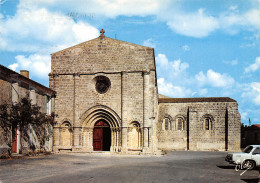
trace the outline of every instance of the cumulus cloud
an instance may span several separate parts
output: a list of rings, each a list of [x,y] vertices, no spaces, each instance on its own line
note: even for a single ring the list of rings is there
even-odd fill
[[[245,72],[244,70],[245,73],[254,72],[260,68],[260,57],[257,57],[255,61],[256,62],[252,64],[245,68]]]
[[[169,61],[165,54],[157,54],[159,55],[155,58],[158,68],[159,66],[159,70],[162,69],[164,73],[165,71],[169,72],[173,75],[179,75],[185,71],[185,70],[189,68],[189,64],[185,62],[181,62],[181,60],[180,59],[172,61]]]
[[[10,51],[17,51],[38,52],[39,50],[44,51],[44,50],[53,52],[62,46],[66,46],[67,47],[96,37],[100,34],[97,29],[89,24],[84,22],[76,22],[70,17],[63,15],[59,13],[53,13],[44,8],[36,9],[32,9],[28,8],[19,8],[14,16],[10,17],[6,19],[0,19],[0,31],[1,29],[0,40],[2,41],[0,45],[0,49]]]
[[[253,27],[260,31],[260,22],[259,24],[260,13],[259,9],[252,9],[242,13],[239,11],[238,6],[231,6],[224,11],[224,12],[214,16],[209,14],[206,9],[201,8],[192,12],[182,10],[179,5],[182,4],[177,1],[163,0],[159,1],[155,0],[131,0],[133,1],[125,0],[90,0],[83,2],[80,0],[68,0],[64,1],[60,0],[39,0],[35,1],[27,0],[21,0],[18,9],[49,9],[58,11],[63,13],[63,15],[68,15],[67,18],[82,20],[82,18],[95,18],[104,20],[108,18],[115,18],[118,16],[155,16],[155,20],[164,22],[176,33],[186,36],[201,38],[208,36],[214,31],[222,29],[232,34],[236,34],[242,27],[247,27],[249,31]]]
[[[90,13],[94,13],[98,16],[102,15],[106,17],[113,18],[120,15],[133,16],[144,16],[158,13],[167,7],[172,2],[169,0],[163,0],[159,1],[155,0],[130,0],[132,1],[126,0],[90,0],[86,1],[78,0],[53,0],[49,1],[43,0],[37,0],[37,3],[33,2],[30,0],[22,0],[24,4],[32,6],[38,6],[42,7],[43,6],[51,8],[56,8],[63,9],[63,11],[72,12],[76,12],[81,14]],[[59,5],[62,4],[62,7]]]
[[[258,29],[260,29],[260,10],[258,9],[251,9],[253,10],[249,10],[245,15],[245,16],[247,19],[248,23]]]
[[[51,59],[49,55],[44,55],[34,54],[27,57],[23,55],[18,55],[15,57],[16,61],[17,62],[8,66],[8,67],[16,71],[16,69],[23,70],[29,70],[31,76],[38,78],[46,79],[51,70]]]
[[[18,63],[15,63],[10,65],[7,67],[14,71],[17,71],[15,70],[19,67]]]
[[[258,82],[254,82],[250,83],[247,87],[244,87],[244,91],[241,96],[244,98],[245,98],[252,101],[254,104],[259,105],[260,105],[260,83]]]
[[[158,87],[159,93],[167,96],[176,97],[186,97],[192,94],[191,90],[180,86],[174,86],[172,83],[166,82],[164,78],[160,78],[156,81],[158,82]]]
[[[193,13],[182,13],[172,14],[167,23],[168,26],[173,30],[178,33],[183,35],[188,36],[199,38],[202,38],[207,36],[214,31],[219,28],[219,24],[217,19],[212,16],[209,16],[205,14],[203,9],[199,9],[197,12]]]
[[[222,74],[214,71],[212,69],[208,70],[206,76],[202,71],[195,75],[195,79],[199,82],[200,85],[209,85],[213,87],[229,87],[233,85],[234,83],[234,79],[230,76],[226,74]]]

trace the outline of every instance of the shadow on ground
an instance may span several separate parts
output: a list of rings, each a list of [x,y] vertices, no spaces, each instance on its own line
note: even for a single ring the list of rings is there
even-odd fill
[[[225,169],[235,169],[235,166],[230,165],[224,166],[226,165],[217,165],[218,168]]]
[[[259,182],[259,178],[255,178],[253,179],[240,179],[243,181],[249,183],[258,183]]]

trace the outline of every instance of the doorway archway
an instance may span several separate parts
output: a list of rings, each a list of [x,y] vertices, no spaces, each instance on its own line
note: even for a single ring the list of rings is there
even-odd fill
[[[109,125],[106,121],[102,120],[99,120],[99,121],[95,123],[93,131],[93,150],[96,151],[110,151],[111,141],[111,130]]]
[[[105,139],[110,139],[107,146],[108,148],[110,145],[110,150],[105,147],[105,151],[118,152],[120,151],[121,145],[121,130],[120,126],[121,120],[120,118],[115,111],[108,107],[103,105],[98,105],[90,108],[84,113],[82,115],[80,118],[82,121],[82,144],[84,148],[88,151],[96,151],[96,148],[97,144],[94,145],[94,135],[97,133],[101,133],[101,132],[97,132],[100,127],[97,122],[103,121],[107,126],[108,124],[108,128],[103,125],[104,127],[102,131],[102,140],[104,135]],[[103,132],[104,130],[104,134],[103,136]],[[110,134],[110,138],[108,138],[109,136]],[[100,150],[98,151],[102,151],[104,150]],[[98,138],[101,139],[101,137]],[[101,149],[101,147],[98,148]]]

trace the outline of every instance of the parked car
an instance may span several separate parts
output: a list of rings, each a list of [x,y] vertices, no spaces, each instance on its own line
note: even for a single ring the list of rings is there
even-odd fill
[[[241,169],[253,169],[258,166],[260,166],[260,145],[248,145],[242,152],[236,153],[228,153],[225,159],[228,163],[239,165]]]

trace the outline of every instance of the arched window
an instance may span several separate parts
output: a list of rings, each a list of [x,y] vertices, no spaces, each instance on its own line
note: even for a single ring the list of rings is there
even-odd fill
[[[171,130],[171,122],[169,118],[165,117],[163,120],[162,126],[162,130]]]
[[[183,118],[179,117],[178,116],[176,123],[176,130],[181,131],[184,129],[184,122]]]
[[[205,117],[204,120],[204,130],[211,130],[212,128],[212,123],[210,118],[209,117]]]
[[[169,130],[170,128],[169,119],[167,118],[165,118],[165,130]]]

